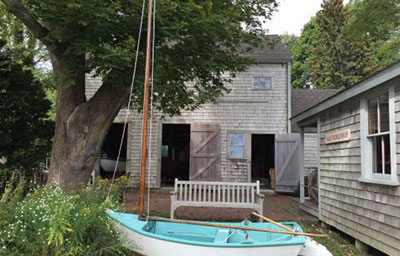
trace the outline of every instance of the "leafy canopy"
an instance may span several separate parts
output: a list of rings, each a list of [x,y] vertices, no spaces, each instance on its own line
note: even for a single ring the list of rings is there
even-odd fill
[[[400,25],[400,0],[355,0],[349,7],[352,14],[346,27],[345,32],[350,37],[354,38],[354,40],[371,42],[371,46],[375,53],[376,57],[379,62],[380,66],[384,66],[396,60],[400,59],[400,37],[399,33]]]
[[[350,86],[357,82],[377,68],[375,55],[370,41],[366,40],[358,40],[345,31],[352,13],[348,7],[344,6],[342,0],[324,0],[322,4],[322,9],[304,27],[302,34],[295,44],[292,49],[293,61],[293,78],[292,82],[294,87],[301,88],[307,87],[311,85],[318,88],[345,88]]]
[[[0,112],[0,157],[7,161],[1,161],[0,166],[3,165],[10,169],[21,169],[25,171],[30,171],[44,161],[48,152],[49,152],[53,127],[52,122],[47,119],[47,114],[50,108],[50,103],[46,98],[45,94],[42,88],[42,84],[35,78],[31,69],[13,59],[14,54],[9,50],[4,48],[5,43],[0,41]]]
[[[192,109],[209,100],[214,100],[226,90],[223,84],[226,80],[222,75],[227,71],[234,74],[245,69],[247,62],[245,58],[239,55],[243,44],[256,45],[260,42],[262,20],[268,19],[271,13],[277,5],[275,0],[190,0],[186,1],[166,0],[157,2],[155,51],[155,99],[158,103],[157,107],[169,114],[178,114],[180,109]],[[71,60],[70,64],[63,70],[65,77],[59,77],[66,85],[67,74],[77,74],[91,71],[103,78],[103,82],[111,84],[116,87],[126,86],[130,84],[136,41],[139,29],[142,2],[137,0],[120,0],[116,1],[100,0],[76,0],[64,1],[42,0],[24,0],[25,5],[29,10],[49,32],[44,39],[51,50],[61,49],[65,61]],[[139,71],[134,92],[134,101],[139,106],[142,102],[141,96],[143,73]],[[76,66],[73,60],[85,54],[87,58],[85,67]],[[144,42],[142,41],[139,62],[142,68],[144,60]],[[194,85],[194,90],[187,90],[186,83],[191,81]]]

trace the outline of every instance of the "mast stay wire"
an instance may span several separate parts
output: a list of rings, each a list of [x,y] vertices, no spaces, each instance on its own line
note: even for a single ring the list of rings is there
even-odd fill
[[[123,143],[126,131],[127,124],[130,113],[130,110],[132,99],[133,88],[136,76],[137,65],[138,61],[139,52],[141,37],[142,32],[143,28],[143,24],[145,5],[146,0],[142,0],[142,8],[140,22],[138,37],[137,38],[135,58],[133,71],[132,76],[130,89],[127,110],[125,117],[123,130],[120,142],[119,149],[116,162],[114,169],[113,174],[108,193],[106,198],[109,199],[110,193],[111,195],[112,188],[115,178],[116,173],[118,166],[122,150]]]

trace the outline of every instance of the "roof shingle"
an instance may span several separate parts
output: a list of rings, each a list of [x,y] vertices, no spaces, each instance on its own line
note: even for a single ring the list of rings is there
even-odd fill
[[[256,64],[275,63],[286,63],[291,61],[291,56],[289,52],[285,46],[282,42],[280,37],[277,35],[267,35],[268,38],[272,44],[271,48],[267,42],[262,47],[253,49],[249,53],[243,54],[247,57],[253,59]]]
[[[291,94],[291,116],[294,116],[310,108],[332,96],[341,91],[342,90],[334,89],[312,89],[314,90],[306,89],[292,89]]]

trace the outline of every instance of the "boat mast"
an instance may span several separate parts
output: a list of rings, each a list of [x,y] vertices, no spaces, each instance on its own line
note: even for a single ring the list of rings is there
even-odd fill
[[[152,9],[152,0],[148,0],[148,6],[147,29],[146,54],[145,70],[144,93],[143,115],[142,138],[141,163],[140,176],[139,199],[139,204],[138,215],[139,219],[144,219],[144,203],[145,181],[146,154],[147,152],[147,122],[148,108],[149,86],[150,60],[151,43]]]

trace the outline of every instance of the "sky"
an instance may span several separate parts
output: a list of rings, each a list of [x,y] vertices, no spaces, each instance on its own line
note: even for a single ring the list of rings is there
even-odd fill
[[[286,32],[290,34],[301,35],[301,30],[305,24],[309,21],[311,17],[315,15],[317,11],[321,9],[322,0],[278,0],[279,4],[278,10],[275,12],[273,14],[272,20],[268,21],[264,27],[269,30],[267,34],[282,34]],[[343,1],[347,4],[348,0]]]

